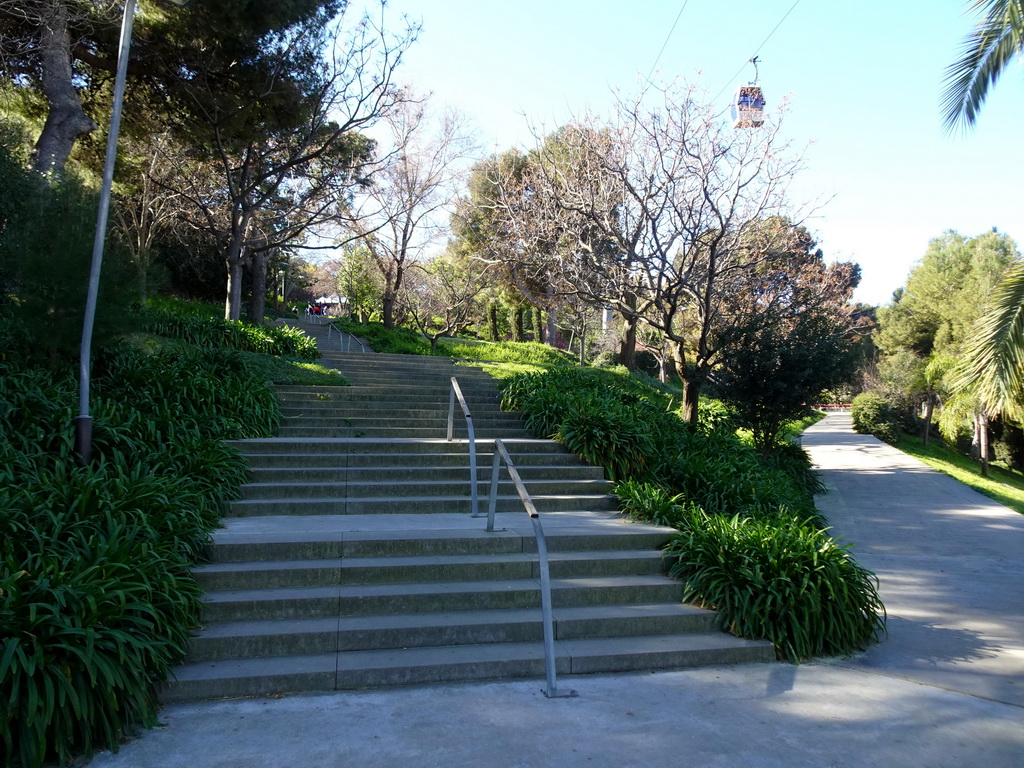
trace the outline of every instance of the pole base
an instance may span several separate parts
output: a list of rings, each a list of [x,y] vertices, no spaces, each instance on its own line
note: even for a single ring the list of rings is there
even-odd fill
[[[75,451],[79,457],[80,463],[84,465],[89,463],[91,459],[92,445],[92,424],[93,420],[91,416],[77,416],[75,424]]]

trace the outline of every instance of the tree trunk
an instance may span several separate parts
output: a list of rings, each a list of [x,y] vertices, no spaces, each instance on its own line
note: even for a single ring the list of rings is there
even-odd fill
[[[930,394],[926,397],[924,420],[922,434],[923,447],[927,447],[929,445],[930,431],[934,407],[934,396]]]
[[[498,320],[498,307],[495,302],[491,302],[488,306],[487,315],[489,340],[496,343],[499,339]]]
[[[990,453],[988,424],[989,420],[986,413],[980,411],[975,414],[976,425],[979,441],[981,472],[982,477],[988,477],[989,473]]]
[[[227,291],[225,307],[225,319],[236,321],[240,320],[240,312],[242,293],[242,264],[238,258],[227,261]]]
[[[685,353],[682,342],[671,340],[669,344],[673,355],[676,372],[679,377],[683,387],[682,408],[682,419],[696,426],[698,423],[698,404],[703,381],[695,367],[687,368]]]
[[[520,342],[524,341],[525,332],[523,318],[523,307],[514,307],[512,310],[513,319],[512,326],[512,334],[514,342]]]
[[[547,313],[547,333],[546,340],[549,345],[554,346],[558,343],[558,309],[554,299],[554,290],[550,285],[547,287],[548,305],[550,308]]]
[[[267,280],[267,267],[270,251],[258,251],[252,255],[249,265],[251,270],[251,295],[249,305],[249,321],[258,325],[263,325],[266,302]]]
[[[636,371],[636,349],[637,327],[637,318],[629,315],[623,315],[623,325],[620,338],[619,359],[620,364],[624,366],[631,371]]]
[[[33,152],[32,166],[35,171],[41,173],[54,172],[61,175],[67,159],[77,138],[97,129],[97,124],[85,114],[73,83],[70,36],[68,28],[67,9],[63,0],[52,0],[49,4],[47,17],[40,26],[39,46],[41,54],[41,76],[43,91],[49,107],[45,123]]]
[[[394,328],[394,310],[397,296],[392,292],[386,292],[382,298],[382,317],[384,328],[390,330]]]
[[[543,342],[543,326],[541,314],[541,309],[538,307],[533,310],[533,325],[534,341],[541,343]]]

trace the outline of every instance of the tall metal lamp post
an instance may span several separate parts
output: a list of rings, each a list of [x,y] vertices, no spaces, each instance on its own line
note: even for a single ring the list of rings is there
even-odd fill
[[[90,414],[89,401],[91,366],[91,348],[104,246],[106,233],[127,68],[129,57],[132,31],[137,2],[133,0],[126,0],[123,13],[113,102],[91,264],[84,317],[80,356],[80,375],[79,414],[76,419],[75,448],[83,464],[90,462],[92,447],[92,418]],[[193,0],[162,0],[172,5],[182,7],[189,5]]]

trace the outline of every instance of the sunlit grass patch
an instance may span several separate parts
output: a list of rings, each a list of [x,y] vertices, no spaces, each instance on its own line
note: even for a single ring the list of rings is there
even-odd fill
[[[957,453],[934,441],[925,447],[921,439],[914,436],[904,436],[896,447],[908,454],[1020,513],[1024,515],[1024,477],[1021,473],[996,466],[990,466],[990,478],[982,477],[979,464],[967,457]]]

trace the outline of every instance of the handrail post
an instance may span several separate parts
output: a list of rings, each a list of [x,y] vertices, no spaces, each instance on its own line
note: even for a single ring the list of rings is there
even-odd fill
[[[453,438],[454,422],[454,403],[457,395],[466,421],[469,450],[470,479],[471,487],[471,517],[476,518],[480,517],[479,508],[479,497],[475,431],[471,413],[457,381],[456,377],[452,376],[450,380],[451,384],[447,436],[447,441],[451,442]]]
[[[488,532],[494,532],[494,527],[496,508],[498,486],[501,463],[501,456],[496,445],[499,441],[496,440],[493,456],[488,507],[488,520],[486,530]]]
[[[576,691],[570,690],[564,694],[557,691],[553,614],[551,595],[550,574],[546,541],[538,512],[502,440],[495,439],[495,455],[505,462],[510,477],[529,517],[534,530],[537,546],[540,577],[541,601],[546,673],[548,688],[544,692],[548,698],[565,697],[574,697],[578,695]],[[492,475],[492,490],[494,480]]]
[[[545,657],[546,676],[548,688],[544,694],[550,698],[558,697],[556,677],[554,640],[553,613],[551,595],[549,563],[545,537],[538,517],[531,517],[537,545],[540,575],[543,630]]]
[[[453,438],[454,420],[455,392],[454,383],[450,391],[450,396],[447,425],[447,441],[451,442]]]

